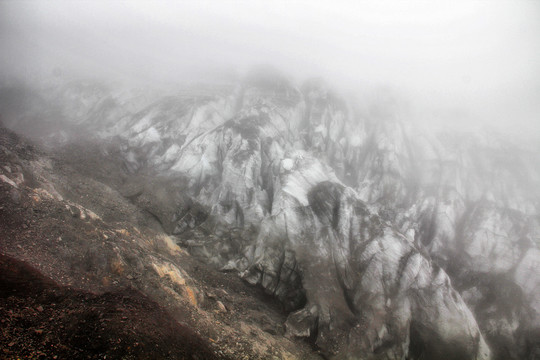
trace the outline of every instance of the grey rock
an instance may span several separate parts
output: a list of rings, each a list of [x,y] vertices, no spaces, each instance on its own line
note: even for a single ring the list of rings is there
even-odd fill
[[[21,201],[21,196],[19,190],[16,189],[16,188],[12,188],[9,190],[9,194],[11,199],[15,204],[19,204]]]

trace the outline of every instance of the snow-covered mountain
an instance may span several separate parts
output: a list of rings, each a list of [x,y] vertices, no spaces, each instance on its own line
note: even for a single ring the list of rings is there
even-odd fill
[[[119,190],[136,204],[151,212],[166,230],[195,255],[224,270],[235,270],[249,283],[260,285],[280,300],[290,313],[286,325],[288,335],[310,338],[326,355],[340,359],[536,359],[540,352],[540,154],[506,138],[492,134],[436,133],[422,132],[403,119],[399,100],[387,92],[361,103],[339,95],[320,80],[311,80],[297,87],[277,72],[253,71],[242,83],[164,91],[136,90],[81,81],[52,85],[40,90],[6,86],[0,93],[0,111],[4,125],[41,139],[45,144],[66,146],[88,138],[108,157],[111,147],[119,152],[123,166]]]

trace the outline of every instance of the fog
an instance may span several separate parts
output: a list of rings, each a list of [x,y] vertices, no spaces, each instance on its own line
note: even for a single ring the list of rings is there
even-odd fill
[[[418,121],[443,126],[450,124],[471,128],[488,125],[514,134],[532,136],[540,132],[540,3],[533,1],[459,1],[423,2],[395,1],[349,2],[233,1],[147,2],[1,1],[0,6],[0,45],[1,79],[19,77],[33,82],[51,76],[53,69],[60,69],[63,77],[85,77],[132,81],[151,84],[178,84],[196,81],[226,81],[240,76],[255,64],[272,64],[299,82],[313,76],[322,77],[344,91],[364,90],[382,86],[390,88],[411,103]]]
[[[0,286],[9,296],[0,295],[0,316],[7,315],[0,346],[11,359],[34,353],[50,358],[123,356],[139,358],[189,357],[209,359],[228,358],[339,359],[343,358],[519,360],[540,357],[540,0],[310,0],[58,1],[0,1]]]

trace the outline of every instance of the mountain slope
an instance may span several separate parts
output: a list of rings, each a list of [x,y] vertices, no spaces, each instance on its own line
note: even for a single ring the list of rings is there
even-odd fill
[[[342,99],[319,80],[308,81],[298,89],[279,73],[253,72],[242,83],[228,87],[191,90],[178,93],[138,95],[85,83],[67,85],[35,96],[34,104],[55,104],[60,114],[46,135],[45,143],[62,141],[67,145],[59,152],[66,162],[74,162],[69,147],[83,133],[91,137],[103,164],[116,160],[114,175],[86,173],[112,184],[134,205],[152,215],[156,227],[169,232],[194,255],[223,270],[237,270],[249,283],[261,285],[291,312],[285,324],[288,335],[311,338],[327,356],[379,358],[490,358],[490,349],[495,358],[536,358],[539,346],[534,336],[540,327],[539,230],[538,154],[491,135],[422,134],[403,120],[399,100],[384,92],[367,105]],[[37,117],[4,110],[11,128],[31,128]]]
[[[320,358],[308,345],[282,336],[285,317],[279,306],[261,291],[248,286],[232,274],[217,272],[192,257],[174,243],[173,239],[161,231],[159,223],[153,216],[133,204],[114,189],[77,171],[63,161],[62,153],[52,156],[4,128],[0,128],[0,309],[3,316],[0,336],[1,358],[92,358],[229,359]],[[78,158],[86,172],[96,168],[87,147],[75,157],[75,148],[71,148],[69,156]]]

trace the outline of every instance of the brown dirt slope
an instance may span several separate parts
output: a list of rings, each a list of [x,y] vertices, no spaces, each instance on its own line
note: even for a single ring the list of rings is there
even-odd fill
[[[0,254],[0,314],[2,331],[0,337],[1,358],[50,359],[101,359],[105,358],[142,359],[158,358],[163,359],[214,359],[218,358],[206,341],[170,317],[162,307],[139,292],[133,289],[101,294],[96,294],[60,286],[26,264],[11,257]]]
[[[249,286],[232,273],[219,272],[198,261],[177,245],[175,239],[163,233],[151,218],[112,187],[88,176],[82,174],[59,157],[54,157],[0,126],[0,322],[0,356],[8,359],[25,358],[56,358],[179,359],[190,358],[209,359],[321,359],[308,344],[296,339],[285,338],[283,324],[287,315],[276,301],[266,296],[261,289]]]

